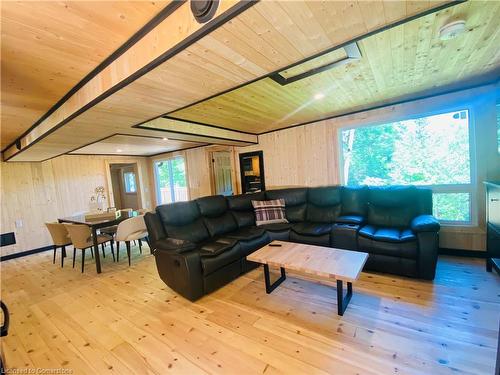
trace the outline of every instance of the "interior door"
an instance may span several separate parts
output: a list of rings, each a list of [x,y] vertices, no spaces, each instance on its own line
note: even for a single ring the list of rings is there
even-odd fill
[[[231,153],[227,151],[212,152],[213,169],[214,177],[215,194],[228,196],[233,194],[232,172],[231,157]]]

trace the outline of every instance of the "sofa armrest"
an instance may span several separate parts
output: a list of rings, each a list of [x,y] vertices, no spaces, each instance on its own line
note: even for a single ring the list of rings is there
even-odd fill
[[[144,219],[148,233],[148,236],[150,241],[150,245],[152,248],[152,250],[156,249],[156,242],[167,237],[167,235],[164,228],[160,218],[158,214],[149,212],[145,214]]]
[[[163,238],[155,241],[155,246],[157,250],[161,250],[174,252],[180,254],[190,251],[194,250],[198,247],[196,244],[190,241],[171,238]]]
[[[414,218],[411,223],[411,230],[416,233],[423,232],[438,232],[440,229],[440,225],[438,221],[431,215],[421,215]]]
[[[196,250],[179,253],[174,250],[167,250],[159,247],[154,254],[157,268],[159,276],[168,286],[181,295],[189,300],[193,301],[203,296],[204,292],[203,274],[200,256],[199,252]]]

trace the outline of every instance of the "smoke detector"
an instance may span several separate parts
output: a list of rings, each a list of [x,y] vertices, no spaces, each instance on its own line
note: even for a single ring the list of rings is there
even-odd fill
[[[466,27],[465,26],[465,21],[463,20],[459,20],[457,21],[451,22],[441,27],[439,31],[439,36],[440,40],[450,40],[455,38],[465,32]]]

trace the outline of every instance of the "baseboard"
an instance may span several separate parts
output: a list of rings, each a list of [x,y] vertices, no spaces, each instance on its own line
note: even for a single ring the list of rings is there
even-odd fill
[[[487,252],[485,251],[465,250],[461,249],[457,249],[439,248],[439,252],[438,250],[439,255],[447,255],[454,256],[467,257],[482,258],[486,258],[487,256]]]
[[[51,246],[47,246],[29,250],[11,254],[5,255],[0,257],[0,262],[22,257],[42,252],[50,250],[53,250],[53,246],[49,245]]]

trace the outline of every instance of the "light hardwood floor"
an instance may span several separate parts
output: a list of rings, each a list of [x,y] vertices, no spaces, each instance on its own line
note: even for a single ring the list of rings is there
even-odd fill
[[[157,276],[154,259],[151,255],[139,256],[136,248],[131,268],[124,257],[117,265],[108,256],[104,261],[102,274],[97,276],[90,260],[83,275],[68,262],[63,269],[52,264],[51,251],[1,263],[2,297],[11,310],[11,329],[8,337],[1,339],[8,368],[63,368],[72,370],[72,374],[186,374],[209,373],[242,374],[250,373],[323,374],[493,374],[500,312],[500,277],[485,272],[483,261],[450,257],[440,257],[436,281],[432,283],[385,275],[364,273],[354,287],[354,295],[343,318],[336,315],[336,294],[333,287],[290,275],[270,296],[265,294],[262,269],[255,270],[194,304],[173,293]]]

